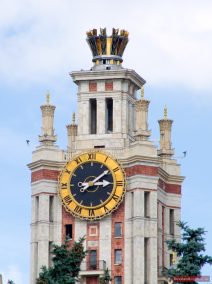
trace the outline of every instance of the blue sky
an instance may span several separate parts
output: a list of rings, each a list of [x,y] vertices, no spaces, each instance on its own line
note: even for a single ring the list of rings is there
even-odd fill
[[[31,152],[38,145],[41,123],[40,105],[45,101],[45,93],[50,90],[52,103],[56,104],[55,125],[59,146],[65,149],[67,141],[65,125],[70,122],[72,113],[76,108],[76,88],[68,74],[73,70],[88,69],[92,66],[90,50],[85,40],[85,32],[92,28],[107,27],[109,33],[112,27],[125,29],[129,31],[130,40],[125,52],[123,66],[134,70],[142,76],[147,82],[145,86],[145,97],[151,101],[149,111],[149,127],[152,131],[151,139],[158,145],[159,133],[157,120],[163,116],[164,104],[168,106],[168,116],[174,120],[172,138],[175,155],[182,166],[182,175],[186,176],[183,186],[182,205],[182,220],[186,221],[193,227],[204,227],[206,231],[206,252],[212,256],[212,192],[211,188],[212,132],[212,74],[211,70],[212,62],[212,1],[180,0],[145,1],[109,0],[104,3],[96,0],[87,1],[45,0],[2,0],[0,12],[0,94],[1,98],[0,141],[1,185],[0,214],[0,272],[4,277],[4,281],[11,277],[18,284],[29,284],[30,203],[30,173],[26,166],[31,160]],[[203,270],[203,275],[212,275],[212,267],[206,266]],[[187,157],[182,160],[182,153],[186,149]],[[29,146],[26,145],[26,138],[31,141]]]

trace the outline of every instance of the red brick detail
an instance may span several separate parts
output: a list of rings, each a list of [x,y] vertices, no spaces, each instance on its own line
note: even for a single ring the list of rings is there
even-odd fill
[[[86,257],[87,266],[87,270],[91,270],[89,268],[90,259],[90,256],[89,251],[94,250],[96,250],[97,256],[97,267],[99,263],[99,231],[99,223],[97,222],[91,222],[87,224],[86,245],[88,253]],[[97,246],[90,246],[89,243],[91,241],[95,241],[97,242]],[[97,233],[95,236],[92,234],[93,228],[94,227],[96,227]],[[88,283],[92,283],[94,282],[88,282]],[[90,281],[90,279],[88,279],[88,281]],[[87,283],[87,279],[86,281]],[[93,279],[92,281],[94,281]]]
[[[158,185],[158,186],[163,190],[168,193],[177,194],[179,194],[180,196],[181,192],[181,185],[175,184],[171,184],[167,183],[160,179],[159,178]]]
[[[105,84],[105,91],[113,91],[113,82],[111,81],[106,81]]]
[[[58,170],[40,169],[42,170],[35,171],[31,173],[31,182],[34,182],[44,179],[57,181],[58,180],[59,172]]]
[[[143,165],[134,165],[136,166],[132,166],[128,168],[125,168],[125,170],[127,177],[128,177],[140,174],[150,176],[157,176],[158,174],[158,167],[149,166]]]
[[[95,82],[89,82],[89,92],[96,92],[97,90],[97,83]]]
[[[112,231],[111,240],[111,276],[113,280],[115,276],[122,276],[122,283],[124,283],[124,265],[125,261],[124,257],[125,253],[124,248],[125,236],[124,231],[125,233],[124,222],[125,216],[125,212],[124,208],[125,208],[124,200],[120,206],[119,206],[117,210],[112,213],[112,224],[111,233]],[[117,222],[121,222],[122,224],[122,237],[120,238],[115,238],[115,223]],[[122,251],[122,262],[120,265],[116,265],[115,262],[115,249],[121,249]]]
[[[65,209],[62,205],[62,238],[63,242],[65,241],[66,237],[66,225],[71,224],[72,224],[72,240],[69,241],[69,244],[72,246],[75,240],[75,217],[65,210]]]

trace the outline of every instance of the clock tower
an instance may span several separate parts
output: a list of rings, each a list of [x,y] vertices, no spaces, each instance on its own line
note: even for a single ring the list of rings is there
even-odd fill
[[[122,66],[122,56],[128,41],[128,32],[124,30],[112,29],[112,35],[108,35],[106,29],[100,29],[99,33],[94,29],[87,33],[87,42],[91,50],[93,58],[93,65],[90,70],[73,71],[69,74],[78,87],[77,98],[77,124],[74,113],[71,125],[67,125],[67,150],[62,150],[56,144],[57,137],[54,132],[54,115],[55,107],[51,103],[48,95],[45,104],[41,106],[42,118],[42,132],[39,138],[40,145],[33,152],[32,161],[29,165],[31,172],[32,217],[31,226],[31,278],[30,283],[34,284],[42,265],[52,266],[50,253],[53,243],[60,244],[66,239],[71,243],[86,235],[85,246],[88,253],[81,266],[79,283],[88,284],[96,284],[108,267],[113,284],[152,284],[165,283],[164,271],[173,263],[173,253],[167,249],[165,239],[179,238],[180,234],[176,222],[180,220],[180,214],[181,186],[183,179],[180,173],[180,166],[173,157],[174,153],[171,143],[171,129],[173,121],[168,119],[166,107],[163,118],[159,120],[160,136],[160,147],[156,147],[151,140],[151,133],[148,127],[148,107],[150,102],[144,98],[144,88],[145,80],[132,69],[127,69]]]

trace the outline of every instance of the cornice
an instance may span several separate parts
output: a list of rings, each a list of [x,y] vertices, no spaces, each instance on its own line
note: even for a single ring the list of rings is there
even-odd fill
[[[68,161],[64,161],[58,162],[59,161],[44,160],[43,159],[27,164],[27,167],[32,171],[39,169],[44,169],[44,168],[57,170],[60,171],[66,163]]]
[[[172,175],[169,174],[161,168],[159,166],[159,172],[158,170],[159,175],[165,182],[173,184],[174,183],[182,184],[182,182],[183,182],[185,178],[184,176]]]
[[[88,71],[74,71],[70,73],[70,75],[75,83],[78,84],[78,81],[94,80],[103,79],[104,76],[104,79],[128,79],[134,83],[139,88],[145,84],[146,82],[140,75],[133,70],[131,69],[121,69],[119,70],[106,70],[92,71],[94,70]]]

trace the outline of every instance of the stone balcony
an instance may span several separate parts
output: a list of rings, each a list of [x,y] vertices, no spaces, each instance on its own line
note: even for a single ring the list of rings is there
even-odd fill
[[[98,262],[92,263],[88,261],[86,262],[82,262],[80,268],[79,276],[96,276],[103,275],[106,268],[106,261],[102,260],[99,260]]]

